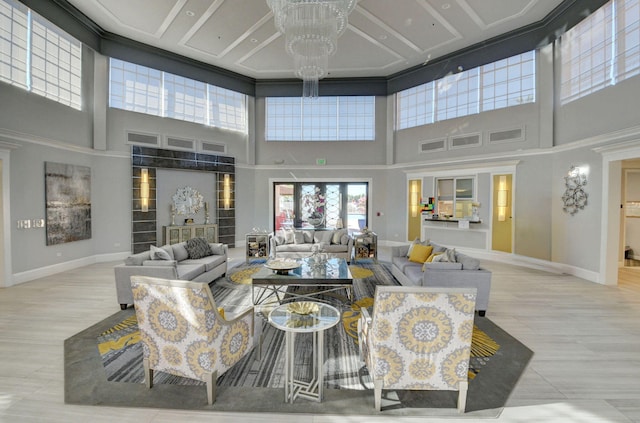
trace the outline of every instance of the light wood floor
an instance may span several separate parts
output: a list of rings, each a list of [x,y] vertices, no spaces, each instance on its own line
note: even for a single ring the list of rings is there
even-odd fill
[[[486,261],[483,265],[493,271],[491,302],[487,316],[534,351],[535,355],[498,420],[504,422],[640,422],[640,269],[621,268],[620,286],[601,286],[570,276],[553,274]],[[269,422],[299,422],[301,415],[260,415],[64,405],[63,394],[63,340],[120,310],[116,301],[112,267],[116,263],[101,263],[0,290],[0,422],[182,422]],[[386,422],[388,418],[308,416],[308,422]],[[242,259],[243,250],[237,249],[233,253],[235,263]],[[423,418],[398,418],[393,421],[430,421]],[[448,419],[447,422],[474,421],[469,419]],[[388,258],[388,251],[382,248],[382,258]]]

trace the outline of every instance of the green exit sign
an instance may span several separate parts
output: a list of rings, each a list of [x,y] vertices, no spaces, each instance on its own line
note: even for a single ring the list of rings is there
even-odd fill
[[[324,158],[319,158],[317,159],[316,160],[316,164],[319,165],[326,165],[326,159]]]

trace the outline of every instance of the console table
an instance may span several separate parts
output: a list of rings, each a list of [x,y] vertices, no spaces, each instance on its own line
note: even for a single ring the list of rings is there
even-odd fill
[[[210,243],[218,243],[218,224],[192,224],[189,225],[163,226],[163,244],[174,244],[182,242],[195,237],[203,237]]]

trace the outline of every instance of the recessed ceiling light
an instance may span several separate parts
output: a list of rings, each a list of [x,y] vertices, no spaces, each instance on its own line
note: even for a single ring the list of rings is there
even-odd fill
[[[442,9],[446,10],[450,8],[452,6],[448,3],[444,3],[441,7],[442,7]]]
[[[251,38],[250,41],[250,42],[255,43],[259,42],[257,41],[259,40],[255,38]]]
[[[187,10],[185,13],[186,15],[190,17],[194,17],[195,16],[195,12],[191,11],[192,10]]]

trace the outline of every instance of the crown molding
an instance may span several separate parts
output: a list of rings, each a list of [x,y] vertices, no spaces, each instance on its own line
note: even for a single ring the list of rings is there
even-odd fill
[[[131,152],[105,151],[97,150],[85,147],[77,146],[53,139],[6,129],[4,128],[0,128],[0,149],[5,143],[9,146],[13,146],[14,150],[22,145],[10,142],[12,141],[16,141],[20,143],[29,143],[48,147],[66,151],[95,156],[122,158],[131,159]],[[3,140],[3,139],[11,140],[9,142]]]

